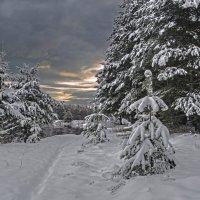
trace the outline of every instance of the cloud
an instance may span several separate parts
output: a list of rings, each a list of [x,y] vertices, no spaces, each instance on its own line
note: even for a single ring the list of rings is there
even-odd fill
[[[95,87],[95,83],[93,82],[76,81],[66,81],[64,82],[58,81],[56,82],[55,83],[55,84],[60,85],[64,85],[69,87],[73,87],[86,88],[91,89]]]
[[[98,71],[103,68],[102,64],[99,64],[100,62],[97,63],[90,66],[84,66],[80,68],[80,71],[75,73],[76,72],[59,72],[58,75],[67,78],[75,78],[74,80],[66,81],[56,81],[55,84],[57,86],[52,87],[50,86],[46,86],[46,88],[51,89],[69,91],[73,94],[74,93],[81,92],[85,92],[94,91],[96,90],[95,85],[96,87],[96,78],[95,76]],[[76,97],[76,99],[83,99],[81,100],[89,99],[89,97],[81,98]],[[56,99],[60,99],[61,95],[60,94],[58,98],[56,95]],[[91,95],[90,98],[92,97]]]
[[[71,78],[79,78],[79,74],[74,72],[64,71],[60,71],[62,72],[59,72],[56,74],[62,77]]]
[[[88,103],[91,101],[91,97],[93,97],[94,93],[94,89],[88,88],[74,88],[60,87],[56,87],[48,85],[42,85],[41,87],[46,91],[54,98],[60,101],[63,101],[71,103],[76,103],[81,104]]]
[[[39,63],[38,68],[43,70],[50,69],[51,69],[51,66],[48,64],[40,64]]]
[[[41,70],[40,75],[42,84],[47,85],[56,86],[55,83],[59,81],[64,82],[73,80],[83,82],[95,82],[94,75],[98,67],[98,62],[104,60],[104,55],[107,45],[106,39],[108,38],[111,32],[114,17],[117,12],[117,8],[119,0],[103,0],[99,1],[91,0],[64,0],[60,1],[50,0],[0,0],[0,39],[4,41],[11,69],[15,66],[23,63],[32,64],[39,64]]]
[[[81,101],[85,102],[89,102],[89,101],[94,94],[95,89],[96,91],[95,84],[96,80],[95,75],[96,74],[98,70],[102,69],[103,66],[100,64],[93,64],[95,65],[81,67],[80,71],[76,73],[74,72],[60,72],[56,74],[58,75],[67,78],[75,78],[74,80],[66,81],[55,81],[53,85],[42,85],[40,86],[44,89],[56,99],[58,100],[71,102],[77,102],[81,103]]]
[[[73,87],[75,86],[77,85],[73,85],[69,86],[71,85],[65,85],[65,87],[54,86],[48,85],[41,85],[41,88],[45,89],[58,90],[63,91],[78,92],[90,91],[94,91],[97,89],[88,87],[82,87],[78,86],[78,87]],[[74,86],[72,87],[70,86]]]
[[[55,96],[53,97],[60,101],[69,101],[77,98],[71,94],[68,94],[61,92]]]
[[[64,71],[59,72],[56,74],[62,77],[69,78],[75,78],[83,81],[84,82],[79,82],[80,84],[87,83],[95,83],[96,81],[96,80],[95,76],[98,71],[103,68],[103,66],[100,62],[96,61],[98,62],[90,66],[85,66],[81,67],[79,71],[78,72]],[[58,83],[57,81],[57,84],[65,84],[65,82],[60,82]],[[78,83],[77,80],[76,83]]]

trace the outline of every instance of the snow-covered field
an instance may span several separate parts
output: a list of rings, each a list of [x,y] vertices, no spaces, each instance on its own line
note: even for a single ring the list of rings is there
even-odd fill
[[[81,145],[85,139],[81,136],[69,135],[51,137],[43,140],[36,144],[12,144],[0,145],[0,200],[133,200],[200,200],[200,136],[180,135],[172,138],[171,141],[175,147],[176,151],[176,155],[177,165],[176,169],[164,175],[160,175],[145,177],[137,177],[129,180],[111,179],[111,173],[123,162],[119,159],[120,145],[120,139],[113,134],[109,136],[112,140],[108,143],[88,147],[81,151]]]

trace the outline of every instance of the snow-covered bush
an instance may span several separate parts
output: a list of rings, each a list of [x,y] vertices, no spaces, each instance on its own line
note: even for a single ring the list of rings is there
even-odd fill
[[[82,133],[84,136],[85,134],[88,139],[89,137],[89,143],[95,143],[93,144],[100,143],[108,141],[108,139],[106,133],[106,123],[109,119],[106,115],[99,113],[94,113],[85,117],[85,122],[84,127],[83,125],[84,131]]]
[[[69,111],[67,111],[64,116],[64,121],[67,122],[71,122],[73,119],[72,113]]]
[[[149,73],[145,72],[146,80],[144,85],[148,92],[148,96],[145,97],[137,101],[130,106],[130,110],[135,110],[137,113],[136,117],[138,119],[132,127],[132,132],[123,149],[121,153],[120,157],[125,159],[125,164],[121,167],[120,172],[124,177],[128,178],[135,175],[139,175],[158,174],[163,173],[167,170],[175,167],[175,163],[172,156],[174,150],[172,146],[169,141],[169,131],[166,126],[164,126],[160,120],[155,116],[157,112],[167,110],[168,106],[164,102],[163,100],[156,96],[152,96],[152,83],[148,84],[151,80],[151,74],[149,77]]]
[[[55,120],[53,123],[53,127],[56,128],[63,128],[65,123],[63,120]]]
[[[189,130],[196,133],[200,133],[200,91],[195,90],[197,91],[193,92],[191,92],[187,93],[185,97],[178,98],[174,104],[175,109],[178,110],[182,111],[186,116],[187,118],[187,126],[192,130]]]

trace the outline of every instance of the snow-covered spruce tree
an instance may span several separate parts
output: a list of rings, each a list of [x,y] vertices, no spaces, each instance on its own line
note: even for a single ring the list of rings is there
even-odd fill
[[[110,39],[110,46],[107,51],[106,56],[106,62],[103,69],[97,75],[97,82],[98,84],[97,89],[96,100],[100,106],[101,111],[107,114],[113,114],[122,116],[126,115],[126,108],[128,108],[131,103],[130,101],[138,99],[139,88],[140,81],[142,81],[143,76],[137,73],[133,74],[133,65],[132,61],[128,56],[131,51],[132,47],[137,43],[137,40],[130,40],[131,34],[136,28],[133,23],[133,16],[139,8],[143,2],[128,0],[124,0],[121,6],[121,12],[119,16],[115,21],[112,33]],[[124,103],[123,108],[118,111],[123,101]],[[138,90],[135,89],[138,88]],[[132,96],[132,98],[129,97]]]
[[[172,146],[169,141],[169,131],[166,126],[164,126],[160,120],[155,116],[158,111],[164,111],[168,109],[168,106],[164,102],[164,101],[157,96],[153,96],[152,81],[152,72],[149,70],[145,71],[146,80],[144,84],[145,87],[148,91],[148,96],[145,97],[137,101],[130,106],[130,110],[136,110],[137,114],[136,116],[138,120],[135,123],[132,127],[132,132],[124,148],[121,153],[120,157],[125,159],[125,164],[121,167],[120,172],[125,178],[129,178],[132,176],[139,175],[158,174],[163,173],[167,170],[175,167],[175,163],[173,159],[172,154],[174,151]]]
[[[190,91],[199,88],[198,78],[199,76],[199,54],[200,16],[199,1],[195,0],[123,0],[122,7],[120,15],[115,21],[113,32],[110,38],[110,46],[107,52],[106,62],[103,70],[97,74],[98,84],[96,99],[101,105],[101,111],[111,113],[126,115],[131,114],[130,106],[132,102],[143,96],[145,92],[142,88],[143,76],[144,71],[151,66],[154,76],[154,90],[156,95],[161,95],[168,105],[172,105],[178,98],[183,97]],[[167,114],[173,113],[171,109]],[[171,115],[173,121],[173,115]]]
[[[0,55],[0,84],[1,88],[0,90],[1,94],[0,105],[0,125],[1,123],[0,130],[0,143],[7,143],[12,141],[15,137],[16,130],[20,125],[20,121],[25,119],[25,117],[20,112],[24,109],[24,105],[20,100],[15,94],[15,90],[9,85],[11,84],[4,82],[7,81],[12,81],[12,77],[11,76],[8,72],[8,64],[9,63],[4,60],[5,54],[6,56],[5,52],[1,52]]]
[[[12,87],[14,88],[16,97],[22,102],[24,106],[24,110],[21,110],[21,114],[26,118],[20,121],[20,129],[18,135],[17,140],[27,142],[34,142],[38,140],[42,135],[41,130],[41,125],[48,124],[52,122],[53,120],[57,119],[57,115],[53,112],[53,108],[58,103],[47,94],[41,90],[38,77],[38,71],[37,66],[31,67],[26,65],[18,68],[19,72],[15,82],[12,83]]]
[[[160,39],[165,40],[168,42],[158,48],[156,53],[153,58],[152,66],[161,69],[160,73],[158,74],[158,78],[161,82],[157,86],[157,90],[163,97],[167,103],[173,106],[173,110],[171,109],[167,114],[175,121],[173,116],[174,114],[174,109],[180,111],[184,112],[188,116],[192,116],[194,123],[200,122],[200,117],[198,117],[198,110],[199,104],[198,97],[200,94],[200,84],[199,80],[200,74],[200,20],[200,5],[198,0],[187,0],[185,1],[174,1],[174,9],[169,9],[168,14],[173,13],[170,19],[170,26],[166,28],[164,27],[161,33]],[[170,39],[166,40],[170,35]],[[172,33],[174,35],[172,38]],[[177,111],[175,114],[177,115]]]
[[[108,141],[108,139],[106,133],[106,123],[109,119],[106,115],[99,113],[93,113],[93,114],[86,116],[85,119],[84,131],[81,133],[84,135],[89,139],[88,143],[94,143],[92,144],[102,143]]]
[[[6,73],[8,69],[8,62],[4,60],[4,59],[6,55],[6,53],[4,52],[0,52],[0,89],[1,91],[4,85],[4,81],[6,78],[7,77],[8,77],[7,73]]]
[[[0,117],[1,128],[0,129],[0,143],[6,143],[14,141],[17,137],[18,138],[21,125],[21,122],[27,118],[21,113],[24,111],[25,107],[24,108],[24,103],[20,101],[20,100],[15,94],[15,90],[12,88],[4,88],[4,89],[2,92],[2,98],[0,112],[1,112]]]

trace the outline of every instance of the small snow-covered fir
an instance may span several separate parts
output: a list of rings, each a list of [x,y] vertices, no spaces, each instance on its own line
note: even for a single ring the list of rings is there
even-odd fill
[[[147,89],[149,95],[137,101],[130,106],[130,110],[136,110],[138,119],[132,127],[132,132],[123,149],[121,153],[120,157],[125,159],[125,163],[120,170],[120,172],[124,177],[128,178],[134,175],[140,175],[155,174],[164,173],[165,171],[175,167],[175,163],[172,156],[174,150],[172,146],[169,141],[169,131],[166,126],[164,126],[160,120],[155,116],[157,112],[167,110],[168,106],[164,102],[163,100],[156,96],[150,96],[152,91]],[[147,70],[145,74],[147,80],[151,75]],[[149,83],[147,81],[143,84]],[[145,87],[148,88],[148,86]]]
[[[109,119],[106,115],[99,113],[94,113],[85,117],[85,121],[83,135],[86,135],[87,138],[89,138],[89,143],[93,143],[95,144],[104,142],[108,141],[108,139],[106,133],[106,123]]]

